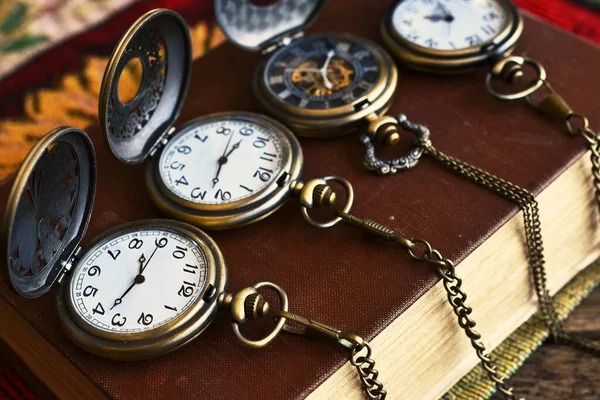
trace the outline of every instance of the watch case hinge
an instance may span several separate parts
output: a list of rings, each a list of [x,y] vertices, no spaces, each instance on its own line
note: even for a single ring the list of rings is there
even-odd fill
[[[156,153],[159,150],[167,144],[169,140],[170,135],[174,132],[176,128],[175,127],[171,127],[155,144],[153,148],[151,150],[148,157],[152,158]]]
[[[287,46],[300,37],[304,36],[304,31],[298,31],[283,36],[277,41],[269,45],[269,46],[262,50],[262,55],[267,55],[283,47]]]
[[[73,264],[77,261],[78,257],[81,252],[82,248],[79,246],[68,260],[64,260],[60,262],[62,269],[58,278],[58,284],[62,283],[63,280],[66,275],[72,268]]]

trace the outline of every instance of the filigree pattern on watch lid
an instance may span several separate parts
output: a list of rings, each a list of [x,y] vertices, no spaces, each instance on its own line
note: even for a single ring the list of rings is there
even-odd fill
[[[108,102],[108,133],[117,137],[126,138],[137,134],[147,123],[156,109],[163,93],[166,78],[167,64],[164,41],[161,34],[155,29],[148,27],[137,32],[133,39],[128,44],[117,66],[116,75],[120,76],[127,64],[134,59],[140,60],[143,69],[142,78],[137,94],[130,102],[123,104],[119,98],[118,89],[110,92]]]
[[[324,0],[281,0],[266,6],[255,5],[249,0],[214,0],[215,15],[220,27],[228,38],[237,45],[248,50],[257,50],[265,48],[286,34],[306,26],[310,24],[323,4]]]
[[[99,108],[100,123],[111,151],[121,161],[127,163],[140,163],[154,150],[156,146],[168,132],[178,117],[186,95],[190,77],[191,61],[191,40],[188,26],[180,15],[172,11],[164,9],[156,9],[145,14],[137,20],[123,36],[110,58],[104,76],[100,93]],[[127,65],[136,59],[142,68],[142,76],[139,88],[134,97],[128,101],[119,97],[119,80]]]
[[[29,154],[17,176],[7,206],[4,224],[8,238],[7,249],[9,277],[15,288],[20,294],[29,297],[37,297],[48,290],[62,269],[61,261],[68,261],[84,234],[91,211],[95,186],[95,165],[93,148],[90,140],[84,132],[71,128],[59,128],[46,136]]]

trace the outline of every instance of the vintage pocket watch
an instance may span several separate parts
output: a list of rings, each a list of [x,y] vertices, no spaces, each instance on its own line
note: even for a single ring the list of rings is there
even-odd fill
[[[204,331],[214,319],[219,308],[229,310],[233,332],[244,345],[254,348],[264,347],[283,330],[300,336],[310,332],[313,337],[332,341],[346,348],[351,361],[358,371],[367,392],[385,395],[372,359],[370,345],[359,336],[348,333],[288,312],[288,297],[282,287],[270,282],[256,283],[233,294],[227,293],[227,267],[219,247],[206,233],[186,223],[169,220],[144,220],[121,225],[98,236],[84,247],[79,247],[91,217],[96,187],[96,161],[92,142],[84,131],[69,127],[62,127],[49,132],[33,147],[20,168],[10,192],[2,223],[2,249],[7,258],[7,269],[1,272],[20,295],[30,298],[38,297],[48,292],[56,281],[61,283],[56,299],[61,328],[71,340],[89,352],[105,358],[120,360],[138,360],[162,355],[186,344]],[[247,340],[240,328],[246,321],[266,317],[271,309],[259,291],[263,289],[273,290],[279,297],[280,309],[272,313],[276,318],[272,330],[261,339]],[[290,326],[287,321],[294,321],[296,326]]]
[[[523,20],[515,6],[509,0],[445,0],[441,1],[399,0],[389,7],[383,15],[381,30],[385,44],[400,61],[410,67],[431,72],[459,72],[501,58],[513,50],[522,32]]]
[[[324,138],[349,133],[364,124],[379,140],[389,144],[395,144],[399,137],[393,120],[383,117],[390,106],[397,84],[397,70],[391,58],[383,48],[368,40],[350,34],[321,34],[304,36],[302,30],[313,21],[323,4],[324,0],[280,1],[264,6],[258,6],[247,0],[214,0],[216,20],[224,33],[231,42],[246,50],[263,52],[263,61],[256,67],[252,88],[255,96],[268,113],[288,126],[299,136]]]
[[[125,163],[139,163],[148,158],[147,183],[153,201],[166,214],[202,227],[212,229],[225,229],[254,222],[274,212],[289,195],[289,183],[299,177],[302,167],[302,153],[299,143],[287,128],[272,119],[253,113],[235,112],[215,114],[195,119],[176,129],[172,126],[179,114],[188,87],[191,51],[188,27],[179,15],[169,10],[154,10],[141,17],[122,38],[111,57],[103,79],[100,100],[100,122],[113,155]],[[133,59],[138,59],[143,67],[143,78],[137,94],[128,103],[121,102],[118,92],[119,78],[125,66]]]
[[[139,19],[122,38],[109,60],[102,84],[99,109],[101,126],[111,151],[121,162],[138,163],[149,157],[146,180],[152,200],[165,214],[207,229],[228,229],[252,223],[266,217],[283,205],[290,195],[298,195],[303,204],[310,206],[317,203],[329,204],[336,198],[324,179],[314,179],[304,183],[299,179],[303,163],[302,151],[297,139],[287,127],[268,117],[250,112],[233,112],[213,114],[195,119],[176,129],[171,126],[178,116],[187,90],[191,57],[189,31],[181,17],[172,11],[162,9],[150,11]],[[133,59],[138,59],[143,67],[142,83],[135,97],[125,104],[120,100],[118,92],[119,79],[124,67]]]

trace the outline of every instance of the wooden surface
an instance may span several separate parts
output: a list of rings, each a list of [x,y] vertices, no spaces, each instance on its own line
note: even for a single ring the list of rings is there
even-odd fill
[[[9,304],[0,297],[0,313],[2,317],[0,329],[0,367],[6,364],[14,369],[32,389],[44,399],[58,398],[63,399],[108,399],[100,390],[84,377],[84,375],[69,362],[52,346]],[[0,391],[0,400],[4,398]]]
[[[512,383],[517,390],[519,395],[531,400],[551,399],[556,400],[596,400],[600,398],[600,357],[587,354],[566,346],[555,345],[548,341],[530,357],[512,379]],[[580,305],[568,319],[565,328],[569,331],[584,335],[590,338],[600,340],[600,290],[596,290],[593,294]],[[493,399],[500,399],[496,395]]]

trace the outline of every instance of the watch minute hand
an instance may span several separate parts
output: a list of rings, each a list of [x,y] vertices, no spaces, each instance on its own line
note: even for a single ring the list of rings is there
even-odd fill
[[[324,83],[327,89],[332,89],[333,85],[327,76],[327,69],[329,65],[331,60],[333,57],[335,53],[333,50],[330,50],[327,55],[327,58],[324,64],[320,70],[320,72],[324,81]]]
[[[122,295],[114,301],[114,303],[110,309],[111,310],[118,305],[122,303],[123,299],[131,290],[137,283],[137,276],[136,279]]]

